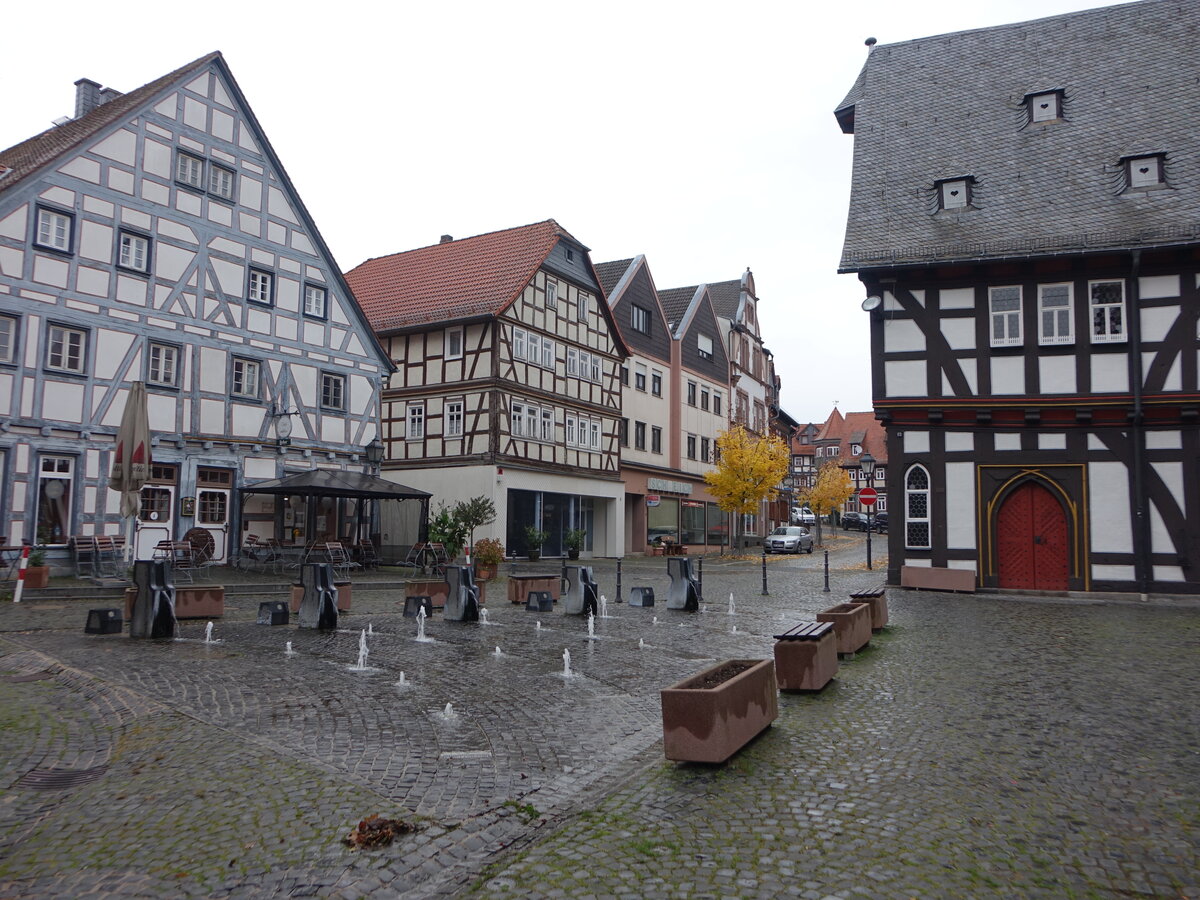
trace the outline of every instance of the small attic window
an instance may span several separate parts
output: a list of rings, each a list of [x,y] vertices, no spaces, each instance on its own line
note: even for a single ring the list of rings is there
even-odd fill
[[[1030,123],[1036,123],[1054,121],[1062,118],[1062,90],[1055,90],[1025,95],[1028,110]]]
[[[1165,184],[1164,169],[1165,153],[1136,156],[1122,158],[1125,165],[1128,190],[1136,190],[1156,187]]]
[[[567,247],[566,250],[566,257],[568,261],[574,261],[575,256],[575,252],[573,248]]]
[[[939,204],[939,208],[943,210],[963,209],[969,207],[971,202],[971,187],[974,179],[968,176],[941,180],[936,183]]]

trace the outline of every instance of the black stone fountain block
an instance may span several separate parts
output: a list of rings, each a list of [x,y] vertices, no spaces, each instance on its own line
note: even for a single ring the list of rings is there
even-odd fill
[[[89,611],[85,627],[85,634],[121,634],[123,629],[123,618],[120,609],[93,609]]]
[[[288,604],[283,601],[266,601],[259,604],[257,624],[273,626],[289,624],[290,616]]]
[[[553,597],[551,592],[547,591],[530,591],[527,596],[526,610],[538,612],[553,612]]]
[[[404,617],[410,617],[414,618],[418,617],[420,608],[424,608],[427,618],[431,618],[433,614],[432,596],[428,595],[414,595],[405,597]]]
[[[654,588],[650,587],[632,587],[630,594],[629,605],[637,607],[653,607],[655,604]]]

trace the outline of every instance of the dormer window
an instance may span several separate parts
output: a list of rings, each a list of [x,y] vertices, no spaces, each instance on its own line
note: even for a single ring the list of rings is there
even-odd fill
[[[1127,185],[1129,190],[1136,190],[1160,186],[1165,183],[1164,172],[1164,163],[1165,153],[1137,156],[1123,157],[1126,171]]]
[[[936,183],[940,210],[964,209],[971,205],[971,186],[974,178],[968,177],[960,177],[958,178],[941,180]]]
[[[1044,92],[1028,94],[1025,99],[1027,106],[1030,123],[1037,123],[1054,121],[1062,118],[1062,90]]]

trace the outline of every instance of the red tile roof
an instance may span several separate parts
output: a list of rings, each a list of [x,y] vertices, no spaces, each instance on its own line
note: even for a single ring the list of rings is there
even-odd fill
[[[149,99],[174,82],[222,57],[219,52],[212,52],[127,94],[122,95],[97,107],[86,115],[50,129],[0,152],[0,172],[5,166],[13,170],[0,179],[0,192],[10,189],[22,180],[89,139],[102,129],[130,115]]]
[[[376,333],[429,324],[499,314],[518,297],[561,237],[579,243],[553,219],[371,259],[344,275]]]
[[[861,443],[865,452],[869,452],[876,460],[878,464],[887,464],[886,431],[876,418],[873,412],[850,412],[843,415],[835,408],[816,438],[817,443],[836,441],[840,447],[840,457],[843,465],[852,465],[858,458],[850,454],[851,443]]]

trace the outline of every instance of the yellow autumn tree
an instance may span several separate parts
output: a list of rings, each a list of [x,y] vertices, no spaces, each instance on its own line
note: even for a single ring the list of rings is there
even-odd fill
[[[705,480],[720,509],[739,516],[756,513],[761,500],[775,498],[788,472],[790,457],[787,446],[781,438],[770,435],[758,438],[739,425],[719,434],[716,443],[719,455],[716,469],[705,474]]]
[[[821,517],[841,507],[854,492],[854,487],[848,471],[831,459],[822,466],[812,487],[799,495],[800,502],[811,509],[817,518],[817,543],[821,543]]]

